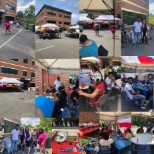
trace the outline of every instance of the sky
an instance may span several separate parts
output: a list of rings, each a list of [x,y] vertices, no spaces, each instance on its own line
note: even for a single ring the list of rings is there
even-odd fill
[[[21,124],[29,125],[30,123],[33,127],[37,126],[35,124],[35,121],[40,121],[40,119],[38,118],[21,118]]]
[[[79,20],[79,0],[35,0],[36,2],[36,6],[35,4],[36,8],[36,15],[45,3],[46,4],[54,7],[55,7],[68,11],[72,12],[72,24],[76,24]]]
[[[23,11],[31,5],[35,5],[35,0],[17,0],[17,13],[18,11],[22,11],[25,12]]]
[[[154,0],[150,0],[149,3],[149,12],[153,14],[154,14]]]

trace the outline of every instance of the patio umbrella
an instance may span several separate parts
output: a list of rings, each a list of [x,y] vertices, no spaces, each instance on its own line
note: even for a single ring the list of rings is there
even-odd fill
[[[48,27],[57,28],[59,27],[55,24],[54,24],[49,23],[45,24],[39,27],[45,27],[43,28]]]
[[[122,119],[118,120],[118,123],[120,127],[124,127],[131,128],[132,126],[131,118],[126,118],[128,119]]]

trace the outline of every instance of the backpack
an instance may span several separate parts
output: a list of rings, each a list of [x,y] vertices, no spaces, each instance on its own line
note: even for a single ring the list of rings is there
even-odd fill
[[[50,137],[49,136],[46,140],[45,148],[47,149],[51,149],[52,138]]]
[[[108,56],[108,50],[106,50],[101,44],[98,49],[98,55],[101,56]]]

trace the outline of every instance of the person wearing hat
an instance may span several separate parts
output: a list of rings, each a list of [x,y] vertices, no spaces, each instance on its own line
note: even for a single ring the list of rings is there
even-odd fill
[[[92,76],[92,80],[94,84],[94,92],[90,94],[86,93],[82,91],[79,91],[79,95],[85,96],[85,97],[89,98],[89,105],[96,108],[99,106],[98,101],[100,98],[101,97],[104,95],[105,91],[104,83],[102,82],[102,78],[100,73],[94,73]]]

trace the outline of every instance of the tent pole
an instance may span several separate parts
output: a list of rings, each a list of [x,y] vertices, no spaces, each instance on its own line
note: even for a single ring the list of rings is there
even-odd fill
[[[114,26],[115,24],[115,0],[113,0],[113,10],[114,22]],[[113,57],[115,57],[115,38],[114,36],[113,45]]]

